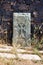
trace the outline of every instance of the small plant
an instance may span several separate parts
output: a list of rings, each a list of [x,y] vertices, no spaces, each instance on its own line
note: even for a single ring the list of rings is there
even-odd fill
[[[36,54],[41,57],[41,55],[38,50],[39,49],[35,48],[33,50],[35,54]]]
[[[17,49],[21,47],[19,46],[21,45],[13,44],[13,49],[12,47],[11,53],[15,54],[17,60],[18,58],[19,60]]]

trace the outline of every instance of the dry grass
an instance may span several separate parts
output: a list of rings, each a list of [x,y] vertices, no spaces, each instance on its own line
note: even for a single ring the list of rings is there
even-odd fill
[[[24,60],[20,59],[22,60],[18,59],[20,60],[12,59],[0,58],[0,65],[43,65],[42,61],[36,61],[28,60]]]

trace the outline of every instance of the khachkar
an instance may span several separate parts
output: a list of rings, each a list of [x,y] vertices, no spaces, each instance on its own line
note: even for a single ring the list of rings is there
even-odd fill
[[[16,43],[16,44],[20,44],[21,46],[25,46],[30,45],[31,37],[30,39],[31,31],[31,14],[29,13],[13,13],[13,44]]]

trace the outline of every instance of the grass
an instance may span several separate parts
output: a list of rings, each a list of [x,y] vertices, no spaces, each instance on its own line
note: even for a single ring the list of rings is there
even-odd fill
[[[33,48],[34,53],[41,57],[41,54],[40,54],[38,49],[37,48]]]
[[[15,60],[12,59],[0,58],[0,65],[14,65],[13,61]]]
[[[0,58],[0,65],[43,65],[43,62],[41,61],[37,61],[27,60],[23,60],[21,59],[22,60],[15,59],[17,60],[13,59],[12,59]]]

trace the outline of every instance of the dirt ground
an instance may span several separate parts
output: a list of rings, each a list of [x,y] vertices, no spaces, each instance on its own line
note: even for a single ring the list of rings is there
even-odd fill
[[[43,65],[43,61],[38,61],[26,60],[13,60],[15,59],[11,60],[6,60],[2,59],[4,60],[1,59],[0,61],[0,65]]]
[[[43,65],[43,63],[39,61],[38,62],[36,61],[26,60],[22,60],[20,61],[16,61],[16,65]]]

